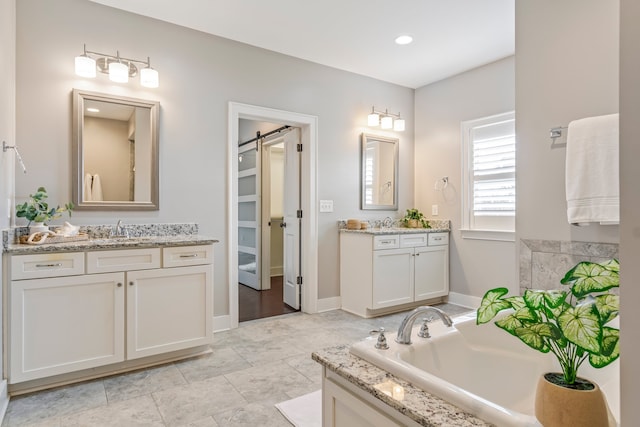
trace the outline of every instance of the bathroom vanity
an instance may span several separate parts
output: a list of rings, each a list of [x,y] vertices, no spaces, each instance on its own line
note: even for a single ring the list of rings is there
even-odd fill
[[[402,309],[424,302],[439,302],[449,293],[449,227],[426,229],[394,228],[359,230],[340,229],[340,284],[342,309],[363,317],[370,317]]]
[[[17,393],[100,376],[177,359],[208,351],[213,338],[213,244],[216,240],[196,235],[142,236],[119,239],[100,238],[77,242],[33,246],[17,244],[5,245],[4,255],[5,331],[6,370],[10,392]]]

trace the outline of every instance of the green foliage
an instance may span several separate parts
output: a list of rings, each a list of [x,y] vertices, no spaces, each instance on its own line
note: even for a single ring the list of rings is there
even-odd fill
[[[575,384],[578,369],[587,358],[590,364],[597,369],[607,366],[619,357],[619,330],[606,325],[619,315],[619,297],[608,292],[611,288],[619,287],[619,263],[615,258],[604,263],[581,262],[566,273],[560,283],[571,287],[569,292],[562,290],[526,290],[523,296],[504,297],[509,291],[502,287],[490,290],[485,294],[477,311],[477,324],[487,323],[503,310],[512,310],[509,314],[494,322],[497,326],[518,338],[528,346],[543,353],[553,352],[562,367],[564,380],[568,384]]]
[[[419,210],[414,208],[415,209],[407,209],[406,213],[402,220],[405,224],[406,225],[407,224],[409,220],[415,220],[419,221],[423,228],[430,228],[429,224],[425,217]]]
[[[69,216],[71,216],[71,212],[74,208],[73,203],[67,203],[62,207],[58,206],[54,208],[50,208],[46,200],[48,196],[46,189],[43,187],[39,187],[34,195],[30,193],[29,200],[16,207],[16,216],[25,218],[30,222],[47,222],[53,219],[60,217],[63,212],[68,212]]]

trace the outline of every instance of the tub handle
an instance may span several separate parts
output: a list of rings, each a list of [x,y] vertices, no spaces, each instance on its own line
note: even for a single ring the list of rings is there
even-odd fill
[[[432,319],[427,318],[423,318],[422,320],[422,324],[420,330],[417,335],[422,338],[431,338],[430,331],[429,333],[428,322]]]
[[[389,348],[385,335],[385,327],[381,327],[376,330],[372,330],[370,331],[370,335],[378,334],[378,338],[374,348],[378,349],[385,350]]]

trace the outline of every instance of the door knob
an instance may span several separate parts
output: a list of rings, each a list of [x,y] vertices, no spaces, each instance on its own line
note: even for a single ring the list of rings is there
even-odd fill
[[[286,224],[287,223],[283,222],[281,224],[280,222],[280,227],[282,228],[286,228]]]

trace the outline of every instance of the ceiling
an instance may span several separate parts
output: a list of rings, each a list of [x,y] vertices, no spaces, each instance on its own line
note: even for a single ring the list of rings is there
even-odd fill
[[[105,0],[90,0],[95,2],[307,60],[411,88],[417,88],[425,85],[514,54],[515,46],[515,0],[271,0]],[[409,33],[414,39],[412,44],[401,46],[395,44],[394,38]]]

